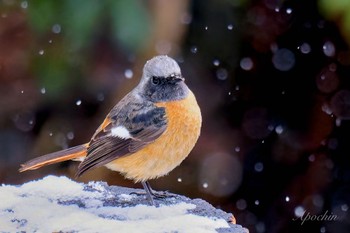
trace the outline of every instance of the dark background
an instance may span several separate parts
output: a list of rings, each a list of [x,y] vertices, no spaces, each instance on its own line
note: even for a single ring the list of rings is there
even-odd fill
[[[279,1],[275,0],[190,0],[173,1],[169,0],[69,1],[28,1],[0,0],[0,183],[19,184],[51,174],[68,176],[73,179],[77,163],[67,162],[20,174],[18,172],[19,165],[30,158],[88,141],[111,107],[138,83],[143,64],[156,54],[167,54],[178,60],[188,84],[197,97],[203,116],[202,134],[195,148],[187,159],[167,176],[151,182],[153,188],[205,199],[215,206],[235,215],[237,222],[253,232],[350,232],[350,221],[348,210],[350,203],[350,50],[350,1],[342,0]],[[110,184],[139,187],[118,174],[99,168],[83,176],[79,181],[104,180]],[[336,220],[318,220],[301,222],[300,217],[303,213],[315,216],[325,215],[336,216]]]

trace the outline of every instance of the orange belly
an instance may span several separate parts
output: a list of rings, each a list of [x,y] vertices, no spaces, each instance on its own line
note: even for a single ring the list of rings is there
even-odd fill
[[[199,137],[202,120],[200,110],[195,98],[195,97],[191,91],[186,99],[179,101],[166,102],[155,104],[159,107],[165,107],[168,122],[166,131],[155,141],[139,151],[133,154],[119,158],[107,164],[106,167],[112,170],[120,172],[125,175],[126,178],[134,180],[136,182],[152,179],[166,175],[168,173],[180,164],[188,155],[193,148]]]

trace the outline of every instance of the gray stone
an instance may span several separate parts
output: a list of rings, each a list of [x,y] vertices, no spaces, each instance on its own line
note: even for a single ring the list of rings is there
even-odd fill
[[[196,208],[189,211],[190,213],[195,215],[208,217],[215,218],[225,219],[229,224],[230,228],[223,228],[216,230],[220,233],[249,233],[248,229],[245,228],[240,225],[231,223],[230,220],[232,219],[233,215],[222,210],[214,208],[211,204],[201,199],[190,199],[190,198],[172,193],[166,193],[166,197],[162,198],[154,198],[155,203],[157,206],[164,205],[171,205],[176,204],[182,202],[194,204]],[[149,204],[146,198],[145,191],[142,189],[136,189],[124,187],[116,186],[109,186],[104,182],[96,182],[87,184],[83,187],[88,191],[95,191],[96,184],[101,185],[105,190],[108,194],[108,198],[104,200],[104,206],[125,207],[130,207],[141,204],[148,205]],[[126,199],[120,194],[130,195],[133,197],[130,199]],[[123,220],[123,216],[117,216],[118,220]],[[76,200],[76,203],[68,203],[71,204],[75,204],[79,205],[79,200]]]

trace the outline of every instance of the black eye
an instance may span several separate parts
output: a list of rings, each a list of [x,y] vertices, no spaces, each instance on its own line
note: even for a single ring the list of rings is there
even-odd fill
[[[152,79],[152,83],[155,85],[159,85],[161,82],[160,77],[153,76]]]

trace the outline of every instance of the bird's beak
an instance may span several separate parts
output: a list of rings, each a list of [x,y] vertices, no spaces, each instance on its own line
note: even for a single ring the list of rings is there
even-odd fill
[[[185,81],[185,78],[181,75],[174,75],[173,74],[172,79],[174,82],[178,82]]]
[[[185,81],[185,78],[181,76],[174,79],[179,82],[181,81]]]

